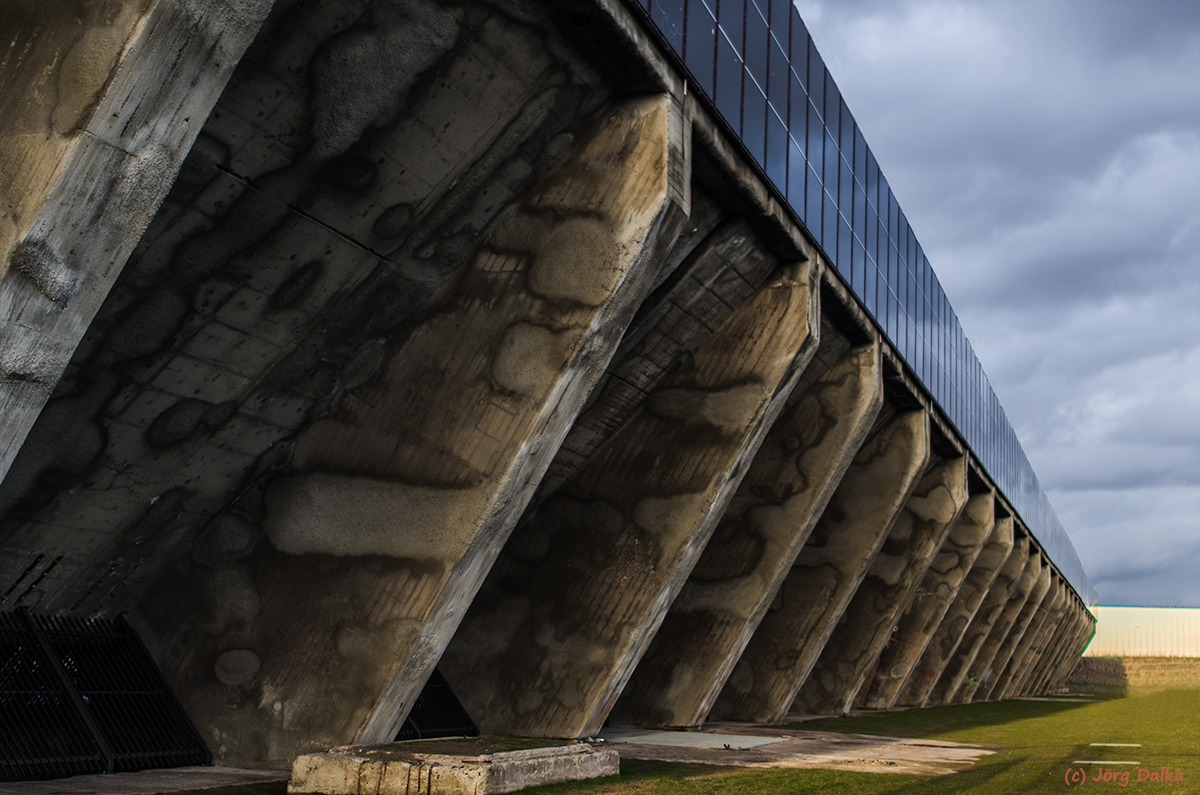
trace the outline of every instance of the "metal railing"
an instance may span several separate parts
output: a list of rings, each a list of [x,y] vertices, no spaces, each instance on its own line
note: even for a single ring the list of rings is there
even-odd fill
[[[34,616],[25,608],[0,615],[0,780],[10,781],[57,778],[88,773],[133,771],[142,769],[212,764],[210,753],[136,633],[122,614],[113,620]]]
[[[832,264],[972,450],[978,460],[1085,603],[1095,605],[1098,599],[1067,533],[1056,516],[962,327],[885,177],[791,0],[627,0],[669,51],[796,218]]]

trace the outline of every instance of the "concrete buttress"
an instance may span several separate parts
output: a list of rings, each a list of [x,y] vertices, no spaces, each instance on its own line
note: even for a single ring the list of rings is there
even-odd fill
[[[987,691],[1001,674],[1014,649],[1026,638],[1031,622],[1050,593],[1053,585],[1052,570],[1043,558],[1038,558],[1041,566],[1038,576],[1016,614],[1009,620],[1013,604],[1019,597],[1021,588],[1020,584],[1015,588],[1010,600],[968,669],[964,681],[949,698],[952,703],[966,703],[987,698],[980,691]]]
[[[664,382],[631,417],[562,488],[535,507],[521,523],[443,659],[441,670],[483,733],[577,738],[597,733],[700,554],[768,430],[817,347],[818,305],[813,264],[786,264],[726,319],[671,378]]]
[[[1011,654],[1002,664],[998,658],[992,668],[993,681],[980,700],[1011,698],[1020,693],[1020,687],[1036,662],[1036,657],[1044,640],[1043,635],[1060,613],[1064,597],[1062,581],[1056,574],[1047,592],[1025,628],[1025,632]]]
[[[807,714],[842,714],[848,711],[863,682],[874,667],[882,648],[892,634],[898,617],[934,554],[940,548],[967,500],[967,471],[965,457],[956,457],[933,466],[921,478],[818,659],[796,697],[793,710]]]
[[[1028,537],[1015,538],[1013,517],[1002,517],[996,521],[987,543],[972,567],[955,600],[942,619],[920,658],[910,671],[894,702],[897,706],[920,706],[924,704],[957,650],[966,632],[999,580],[1006,597],[1007,590],[1023,569],[1027,561]]]
[[[932,560],[915,593],[897,622],[897,627],[881,653],[874,678],[865,683],[858,695],[867,709],[888,709],[892,706],[913,666],[921,657],[980,554],[984,551],[995,524],[995,499],[991,492],[970,497],[942,546]]]
[[[284,760],[302,751],[351,742],[391,741],[436,663],[646,291],[655,271],[645,260],[671,211],[668,195],[670,98],[660,95],[629,101],[610,110],[484,239],[450,296],[381,355],[377,375],[298,435],[289,465],[261,493],[261,542],[236,552],[202,547],[204,567],[185,568],[153,591],[143,612],[170,653],[165,663],[187,708],[222,759]],[[257,540],[246,519],[231,515],[229,532]],[[230,691],[259,694],[229,709]]]
[[[989,640],[1004,639],[1042,573],[1043,566],[1040,554],[1031,542],[1023,561],[1010,561],[1012,568],[1006,567],[991,588],[980,609],[964,633],[953,656],[930,694],[927,704],[940,705],[952,703],[964,681],[972,691],[974,682],[967,682],[971,669],[982,650],[990,658],[999,643],[988,644]],[[1014,575],[1011,580],[1006,576],[1010,570]]]
[[[1033,616],[1046,592],[1043,587],[1048,588],[1052,585],[1050,567],[1043,567],[1039,580],[1035,582],[1031,592],[1026,594],[1024,603],[1020,602],[1020,584],[1014,588],[1003,611],[991,629],[967,671],[963,685],[949,698],[956,704],[969,704],[973,701],[986,701],[991,690],[1026,628],[1028,621]]]
[[[1031,691],[1040,684],[1046,670],[1050,665],[1050,661],[1058,653],[1058,643],[1063,634],[1071,625],[1070,618],[1073,608],[1069,584],[1064,580],[1060,580],[1057,588],[1062,594],[1058,608],[1054,613],[1046,616],[1035,645],[1030,651],[1022,667],[1010,684],[1006,695],[1000,697],[1007,698],[1023,695],[1032,695]]]
[[[700,726],[840,480],[869,431],[883,401],[882,367],[876,343],[851,349],[794,400],[769,433],[713,535],[609,718],[613,725]]]
[[[1083,634],[1084,623],[1081,615],[1086,610],[1073,593],[1068,596],[1068,608],[1056,631],[1055,635],[1051,640],[1051,653],[1048,659],[1044,657],[1039,671],[1036,675],[1037,681],[1028,686],[1026,692],[1031,695],[1044,693],[1052,684],[1075,640]]]
[[[712,718],[774,722],[784,715],[878,551],[928,463],[930,452],[928,417],[922,410],[901,413],[886,422],[859,450],[792,567],[718,697],[711,713]]]
[[[10,49],[0,60],[0,195],[0,482],[5,478],[21,446],[137,242],[169,190],[202,125],[272,5],[271,0],[162,0],[100,1],[88,3],[4,4],[5,40]],[[72,428],[61,429],[69,441]]]
[[[1074,606],[1072,598],[1069,593],[1060,618],[1051,628],[1044,641],[1044,649],[1029,677],[1023,684],[1020,693],[1022,695],[1033,695],[1041,692],[1051,673],[1058,665],[1066,640],[1079,630],[1074,618]]]

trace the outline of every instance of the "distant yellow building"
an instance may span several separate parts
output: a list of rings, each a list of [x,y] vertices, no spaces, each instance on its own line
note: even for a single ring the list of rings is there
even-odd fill
[[[1200,608],[1130,607],[1098,606],[1095,610],[1098,620],[1096,633],[1083,656],[1164,657],[1200,657]]]

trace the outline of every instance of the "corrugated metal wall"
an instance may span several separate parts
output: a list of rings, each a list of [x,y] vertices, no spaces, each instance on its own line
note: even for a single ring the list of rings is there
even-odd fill
[[[1200,657],[1200,608],[1107,607],[1101,606],[1094,609],[1098,621],[1096,634],[1083,656],[1111,656]]]

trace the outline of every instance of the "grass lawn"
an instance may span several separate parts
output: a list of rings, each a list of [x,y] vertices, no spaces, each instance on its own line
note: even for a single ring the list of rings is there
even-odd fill
[[[1137,791],[1149,793],[1200,793],[1200,689],[1138,693],[1087,703],[1016,701],[934,708],[805,722],[789,728],[936,739],[984,745],[998,750],[964,772],[942,776],[922,776],[799,769],[753,769],[624,760],[620,776],[586,782],[572,782],[522,790],[523,795],[751,795],[762,793],[819,793],[859,795],[938,795],[942,793],[1022,793],[1098,792]],[[287,790],[281,785],[220,790],[220,795],[279,795]],[[1140,765],[1074,765],[1075,760],[1136,760]],[[1098,770],[1130,775],[1125,786],[1118,780],[1095,781]],[[1148,779],[1165,767],[1183,781],[1165,782]],[[1089,746],[1093,743],[1141,743],[1141,748]],[[1067,782],[1072,773],[1087,776],[1084,783]]]
[[[567,783],[525,790],[526,795],[616,795],[626,793],[650,795],[736,795],[758,793],[849,793],[867,795],[908,795],[950,793],[1054,793],[1076,791],[1080,785],[1066,782],[1070,771],[1085,770],[1084,791],[1113,792],[1133,786],[1145,792],[1200,793],[1200,690],[1169,690],[1087,703],[1017,701],[955,706],[806,722],[789,728],[927,738],[985,745],[998,750],[965,772],[937,777],[799,769],[749,770],[623,760],[621,777],[586,783]],[[1118,781],[1093,781],[1099,769],[1129,774],[1126,788]],[[1140,765],[1073,765],[1074,760],[1137,760]],[[1183,781],[1166,783],[1148,779],[1166,766]],[[1092,747],[1091,742],[1142,743],[1142,748]],[[1145,780],[1137,782],[1142,770]]]

